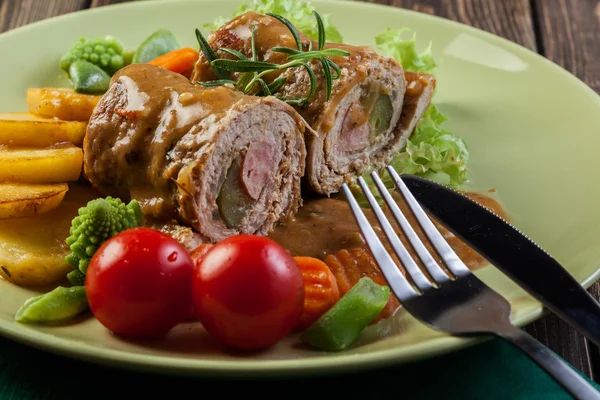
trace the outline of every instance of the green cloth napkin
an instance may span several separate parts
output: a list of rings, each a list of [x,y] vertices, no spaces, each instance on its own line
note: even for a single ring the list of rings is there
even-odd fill
[[[233,394],[242,392],[244,398],[254,398],[283,400],[288,398],[312,400],[321,398],[338,400],[353,399],[392,399],[396,400],[415,399],[484,399],[488,400],[501,399],[555,400],[572,398],[533,362],[510,345],[498,339],[488,341],[478,345],[439,357],[413,363],[349,374],[292,379],[261,379],[245,380],[206,378],[185,378],[113,369],[49,354],[5,339],[0,339],[0,400],[56,399],[125,398],[123,394],[131,392],[137,398],[207,398],[228,399]]]

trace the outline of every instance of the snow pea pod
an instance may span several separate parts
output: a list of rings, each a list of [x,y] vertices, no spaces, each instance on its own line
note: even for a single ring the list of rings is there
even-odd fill
[[[353,343],[367,326],[383,309],[387,303],[391,292],[389,287],[380,285],[367,277],[363,277],[328,311],[324,314],[314,323],[304,331],[300,338],[304,342],[323,350],[334,351],[343,350]]]
[[[169,31],[165,29],[159,29],[142,42],[137,48],[132,61],[134,63],[146,63],[155,59],[160,56],[177,49],[181,48],[181,47],[175,36]]]
[[[80,93],[91,94],[101,94],[107,91],[109,87],[111,78],[106,72],[96,65],[86,61],[79,60],[72,63],[69,68],[69,74],[75,90]]]
[[[16,321],[22,323],[44,323],[61,322],[70,319],[87,310],[89,306],[84,286],[64,287],[60,286],[52,291],[29,299],[24,304],[17,312],[15,316]]]

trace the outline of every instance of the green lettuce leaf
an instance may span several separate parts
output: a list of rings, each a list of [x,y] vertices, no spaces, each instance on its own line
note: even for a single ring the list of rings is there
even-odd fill
[[[232,17],[238,16],[248,11],[253,11],[264,14],[269,12],[280,15],[290,20],[296,28],[303,32],[310,37],[314,39],[318,39],[318,30],[316,21],[312,11],[315,9],[310,2],[295,0],[245,0],[234,12]],[[344,40],[338,29],[330,23],[328,15],[321,15],[324,24],[327,41],[340,43]],[[205,28],[212,32],[216,30],[231,19],[224,17],[219,17],[211,24],[204,25]]]
[[[393,159],[391,165],[399,172],[424,176],[450,186],[458,186],[468,181],[468,172],[467,165],[469,154],[466,142],[460,137],[443,128],[442,124],[447,118],[440,113],[436,106],[432,104],[427,110],[417,126],[413,135],[407,144],[406,148]]]
[[[375,41],[377,49],[382,53],[395,59],[402,64],[403,68],[409,71],[415,72],[432,73],[438,65],[434,59],[431,48],[431,41],[425,50],[418,52],[416,48],[416,33],[407,28],[393,30],[388,28],[387,30],[375,36]],[[407,33],[413,33],[409,37],[405,37]]]

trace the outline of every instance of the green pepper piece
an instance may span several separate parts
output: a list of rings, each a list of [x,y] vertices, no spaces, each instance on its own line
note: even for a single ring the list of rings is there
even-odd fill
[[[371,130],[371,139],[387,131],[390,127],[393,114],[393,105],[390,96],[386,95],[380,95],[377,99],[370,114],[369,119]]]
[[[223,183],[216,201],[218,206],[219,212],[223,221],[228,228],[238,228],[253,203],[252,199],[247,194],[242,187],[241,176],[241,160],[237,157],[228,169],[226,177]]]
[[[110,76],[103,70],[99,67],[89,62],[83,60],[79,60],[72,63],[69,68],[69,75],[73,84],[75,91],[80,93],[93,94],[100,94],[105,92],[108,90],[110,83]]]
[[[142,42],[137,49],[132,59],[132,63],[146,63],[158,57],[171,51],[181,48],[181,47],[175,36],[169,31],[165,29],[159,29]]]
[[[390,288],[376,283],[368,277],[363,277],[328,311],[302,333],[300,339],[306,343],[323,350],[334,351],[343,350],[352,344],[363,330],[383,309],[389,300]]]
[[[68,288],[59,286],[53,291],[28,299],[24,304],[17,312],[15,316],[16,321],[22,323],[44,323],[61,322],[70,319],[87,310],[89,308],[84,286],[76,286]]]

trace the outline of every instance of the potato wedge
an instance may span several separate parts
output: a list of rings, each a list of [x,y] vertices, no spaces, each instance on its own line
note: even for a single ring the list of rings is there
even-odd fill
[[[64,146],[42,149],[20,148],[0,148],[0,182],[35,183],[49,183],[75,181],[79,178],[82,169],[83,155],[82,149],[71,145],[62,145]]]
[[[48,212],[58,207],[69,189],[67,183],[46,184],[0,183],[0,219],[19,218],[30,217]]]
[[[66,142],[70,142],[75,145],[81,146],[86,132],[87,123],[78,121],[64,121],[52,118],[43,118],[30,113],[22,112],[17,112],[13,113],[0,113],[0,145],[42,147],[51,146],[57,143]]]
[[[74,268],[65,261],[65,257],[70,251],[65,241],[69,234],[72,219],[78,215],[78,209],[86,205],[88,201],[101,196],[88,186],[72,183],[65,197],[59,206],[54,210],[34,217],[19,219],[0,220],[0,275],[5,279],[19,285],[28,286],[37,286],[55,283],[64,279],[66,274]]]
[[[26,101],[29,109],[32,113],[47,117],[53,117],[67,121],[88,121],[93,111],[101,96],[97,95],[89,95],[77,93],[73,89],[59,88],[30,88],[27,92],[27,96]]]

